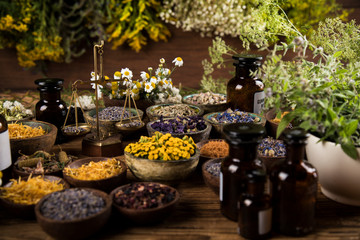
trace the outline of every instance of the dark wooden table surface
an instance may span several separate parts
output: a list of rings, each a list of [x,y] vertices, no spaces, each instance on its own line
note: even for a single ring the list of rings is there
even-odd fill
[[[92,239],[170,239],[174,240],[181,239],[224,239],[228,240],[241,238],[237,233],[237,223],[231,221],[222,216],[219,209],[219,203],[218,196],[209,189],[204,183],[200,171],[196,171],[190,178],[175,187],[181,192],[181,200],[175,211],[168,216],[163,222],[149,226],[138,226],[127,222],[114,213],[102,230],[92,237]],[[360,239],[360,208],[343,205],[328,199],[319,191],[317,204],[316,217],[317,226],[315,230],[312,234],[296,239]],[[12,240],[17,239],[52,239],[40,228],[35,219],[30,219],[26,220],[9,215],[4,209],[0,209],[0,239]],[[81,154],[81,140],[78,139],[61,145],[62,149],[72,154]],[[273,239],[291,239],[287,236],[284,236],[274,233]],[[134,177],[128,171],[128,177],[130,182]],[[59,146],[55,146],[53,151],[58,151]]]

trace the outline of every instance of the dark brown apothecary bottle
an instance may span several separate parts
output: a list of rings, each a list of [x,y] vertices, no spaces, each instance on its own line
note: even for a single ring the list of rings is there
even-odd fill
[[[264,127],[260,125],[252,123],[232,123],[224,126],[223,130],[226,141],[229,145],[229,155],[222,161],[220,173],[220,189],[219,194],[221,211],[224,216],[234,221],[238,221],[238,204],[240,195],[244,192],[245,186],[245,172],[254,169],[260,169],[265,170],[264,164],[257,157],[257,147],[265,131]]]
[[[296,128],[284,131],[284,139],[286,146],[287,155],[285,160],[274,165],[270,174],[270,179],[272,187],[273,215],[273,229],[278,231],[283,234],[296,236],[301,235],[305,235],[313,230],[315,223],[315,209],[318,180],[318,175],[316,169],[308,162],[304,160],[304,154],[307,138],[307,134],[303,129]]]
[[[1,114],[0,115],[0,170],[3,174],[2,181],[3,184],[7,182],[8,182],[11,177],[11,167],[12,163],[11,156],[11,152],[9,134],[7,121],[6,121],[5,117]]]
[[[56,143],[60,143],[66,140],[66,139],[62,134],[61,130],[60,130],[64,123],[66,117],[67,111],[67,107],[65,102],[61,98],[61,91],[63,87],[64,80],[57,78],[45,78],[43,79],[39,79],[35,80],[35,84],[39,85],[37,89],[38,89],[40,93],[40,99],[37,103],[35,107],[36,116],[36,120],[48,122],[54,124],[58,129]]]
[[[232,58],[236,61],[232,64],[236,67],[235,77],[229,80],[227,84],[227,100],[229,107],[233,110],[237,109],[241,111],[250,112],[260,114],[264,106],[265,95],[264,90],[264,85],[261,79],[251,75],[251,72],[255,72],[260,65],[260,61],[262,60],[262,56],[258,55],[234,55]]]
[[[272,209],[271,200],[269,194],[265,194],[265,185],[267,182],[267,176],[265,171],[257,170],[253,170],[246,173],[246,185],[245,192],[241,194],[239,202],[240,202],[239,216],[238,221],[238,231],[241,236],[248,239],[265,239],[270,237],[272,224]]]

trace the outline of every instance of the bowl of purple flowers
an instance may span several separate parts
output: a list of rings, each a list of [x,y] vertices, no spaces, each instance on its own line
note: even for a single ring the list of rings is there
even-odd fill
[[[155,134],[155,132],[160,132],[164,134],[169,133],[174,137],[182,138],[186,135],[192,138],[196,144],[196,142],[204,141],[208,139],[211,131],[212,126],[201,117],[199,116],[189,116],[191,117],[186,117],[166,118],[160,117],[160,119],[147,123],[147,127],[148,135],[151,136]]]

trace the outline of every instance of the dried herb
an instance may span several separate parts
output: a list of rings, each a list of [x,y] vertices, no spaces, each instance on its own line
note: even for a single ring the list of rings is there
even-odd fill
[[[151,127],[155,130],[164,133],[185,133],[196,132],[204,130],[207,127],[203,118],[198,116],[191,116],[189,117],[179,117],[171,119],[165,119],[164,121],[163,117],[160,117],[160,120],[155,122],[151,124]]]

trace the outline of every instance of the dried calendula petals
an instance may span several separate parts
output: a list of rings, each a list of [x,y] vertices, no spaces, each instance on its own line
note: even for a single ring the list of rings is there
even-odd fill
[[[35,204],[44,196],[55,191],[59,191],[64,189],[64,185],[60,183],[60,180],[56,181],[51,181],[42,177],[43,176],[31,177],[31,176],[26,180],[21,180],[19,177],[19,180],[11,179],[12,185],[9,187],[0,187],[1,193],[1,197],[9,200],[15,203],[19,204],[30,205]]]
[[[44,129],[40,126],[32,128],[31,126],[15,123],[12,124],[8,124],[9,134],[10,139],[21,139],[33,137],[40,136],[44,135],[46,133]]]
[[[116,175],[120,173],[121,173],[122,169],[120,161],[119,161],[114,158],[108,160],[96,162],[92,161],[87,164],[85,164],[78,168],[72,168],[68,167],[64,168],[65,173],[70,176],[76,179],[83,180],[98,180],[108,178]]]

